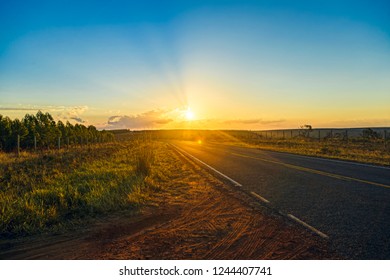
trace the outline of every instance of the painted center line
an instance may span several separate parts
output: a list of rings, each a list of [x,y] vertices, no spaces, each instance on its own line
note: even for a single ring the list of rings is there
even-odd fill
[[[299,166],[285,163],[279,161],[269,160],[262,158],[245,155],[237,153],[230,153],[233,155],[242,157],[247,158],[255,159],[257,160],[275,164],[281,165],[289,168],[320,175],[339,179],[347,181],[354,181],[358,182],[372,185],[386,188],[390,188],[390,186],[388,185],[383,184],[369,181],[355,178],[326,172],[313,169]]]

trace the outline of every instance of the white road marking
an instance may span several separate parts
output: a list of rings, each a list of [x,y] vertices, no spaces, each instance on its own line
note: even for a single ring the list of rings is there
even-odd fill
[[[174,147],[180,152],[190,157],[195,160],[204,165],[224,178],[228,180],[236,186],[238,187],[242,187],[242,185],[236,181],[226,175],[209,165],[192,155],[180,148],[173,144],[170,144]]]
[[[258,194],[254,192],[251,192],[252,195],[265,203],[270,203],[268,200]]]
[[[219,171],[204,162],[187,152],[182,149],[171,143],[170,143],[174,148],[178,150],[178,152],[185,156],[188,156],[193,159],[204,165],[221,176],[233,183],[235,186],[242,187],[242,185],[236,181]],[[320,231],[291,214],[286,214],[279,210],[278,213],[283,216],[286,216],[310,230],[312,231],[321,237],[326,239],[330,238],[326,234]],[[258,194],[254,192],[251,192],[251,194],[262,201],[266,203],[270,203],[269,201]]]
[[[304,226],[305,227],[312,231],[323,238],[327,239],[330,237],[324,233],[315,228],[308,224],[304,222],[298,218],[291,214],[288,214],[287,217],[288,217]]]
[[[346,181],[356,181],[362,183],[373,185],[386,188],[390,188],[390,185],[387,185],[379,183],[369,181],[355,178],[337,174],[322,171],[314,169],[303,167],[299,165],[296,165],[285,163],[282,161],[278,161],[270,160],[263,158],[251,156],[243,154],[235,153],[231,153],[232,155],[241,156],[239,157],[249,158],[262,161],[281,165],[290,168],[298,170],[315,174],[317,174],[330,177],[335,178]]]
[[[334,162],[348,165],[348,164],[372,168],[376,168],[390,170],[390,167],[377,165],[367,163],[351,162],[353,161],[335,159],[331,158],[325,158],[313,156],[301,155],[287,152],[277,151],[263,149],[253,148],[249,148],[251,149],[265,151],[263,152],[277,153],[292,157],[298,157],[305,158],[313,160],[318,160],[323,161]]]

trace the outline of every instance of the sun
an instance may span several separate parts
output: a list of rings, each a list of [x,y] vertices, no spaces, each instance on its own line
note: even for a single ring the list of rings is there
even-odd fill
[[[195,116],[191,109],[189,107],[185,112],[185,118],[189,121],[194,120]]]

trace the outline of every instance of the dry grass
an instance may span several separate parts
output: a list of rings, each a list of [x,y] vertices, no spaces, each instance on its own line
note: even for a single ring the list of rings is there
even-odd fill
[[[140,143],[140,142],[129,141],[121,144],[106,144],[83,149],[79,148],[68,150],[47,152],[38,154],[23,153],[20,157],[10,154],[0,154],[0,236],[10,236],[31,234],[43,231],[60,229],[64,226],[86,217],[90,217],[121,209],[136,209],[147,200],[150,193],[159,189],[158,180],[162,173],[159,155],[160,144],[149,141]]]
[[[227,138],[226,141],[219,141],[227,144],[258,148],[268,150],[285,152],[311,156],[347,160],[359,162],[390,166],[390,141],[385,147],[383,140],[374,140],[366,141],[353,139],[347,142],[338,139],[319,141],[315,140],[298,138],[288,139],[242,138]]]

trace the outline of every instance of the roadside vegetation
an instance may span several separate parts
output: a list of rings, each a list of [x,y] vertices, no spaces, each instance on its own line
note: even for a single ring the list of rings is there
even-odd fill
[[[371,130],[367,129],[361,137],[351,138],[347,140],[340,138],[326,138],[320,140],[303,135],[292,138],[267,138],[256,135],[245,136],[230,132],[230,136],[234,137],[235,141],[229,140],[226,142],[236,145],[243,145],[263,149],[312,156],[328,158],[354,161],[363,163],[367,163],[390,166],[390,141],[382,139],[374,134]]]
[[[382,141],[375,142],[351,141],[348,144],[341,141],[328,141],[318,142],[299,139],[288,140],[278,139],[262,139],[250,144],[255,147],[263,149],[299,154],[304,155],[353,161],[365,163],[369,163],[381,165],[390,165],[390,154],[389,149],[384,149]]]
[[[164,162],[163,143],[140,139],[126,142],[97,144],[66,149],[42,151],[38,153],[30,152],[22,152],[19,157],[12,153],[0,153],[0,236],[9,237],[32,234],[47,231],[56,231],[85,219],[114,211],[123,210],[137,211],[142,204],[146,202],[153,193],[161,189],[161,183],[165,181],[169,170]]]

